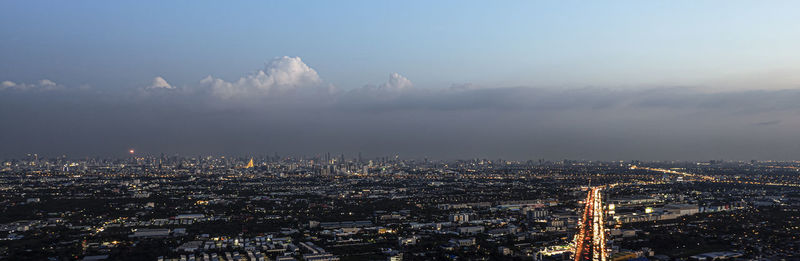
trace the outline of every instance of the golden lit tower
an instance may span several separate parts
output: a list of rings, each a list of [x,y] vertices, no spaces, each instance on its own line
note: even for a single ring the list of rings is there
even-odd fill
[[[253,158],[251,158],[248,163],[244,168],[249,169],[249,168],[253,168],[254,166]]]

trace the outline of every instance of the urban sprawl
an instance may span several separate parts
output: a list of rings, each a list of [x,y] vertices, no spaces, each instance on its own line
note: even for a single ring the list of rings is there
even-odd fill
[[[481,159],[444,161],[391,157],[367,158],[326,154],[310,157],[269,156],[241,157],[208,156],[196,157],[133,154],[122,159],[43,157],[33,154],[0,161],[0,259],[8,260],[466,260],[800,260],[800,162],[748,161],[618,161],[614,162]]]

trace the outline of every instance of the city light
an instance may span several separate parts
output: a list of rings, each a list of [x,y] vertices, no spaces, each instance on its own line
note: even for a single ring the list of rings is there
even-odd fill
[[[578,234],[576,235],[575,240],[574,261],[588,260],[599,261],[605,261],[608,256],[605,236],[606,232],[605,228],[604,205],[600,187],[594,187],[589,189],[585,202],[583,213]]]

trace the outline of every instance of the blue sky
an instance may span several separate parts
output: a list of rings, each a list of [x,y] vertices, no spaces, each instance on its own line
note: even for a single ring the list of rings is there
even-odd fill
[[[304,155],[330,152],[382,156],[400,154],[408,157],[465,158],[648,160],[759,159],[796,160],[800,152],[800,22],[797,1],[234,1],[0,1],[0,127],[0,158],[27,154],[125,156],[131,147],[142,153],[222,154],[285,153]]]
[[[175,85],[191,85],[208,75],[228,79],[235,79],[260,68],[275,56],[299,56],[324,79],[344,89],[379,83],[391,72],[399,72],[421,87],[439,88],[462,83],[470,83],[486,86],[626,87],[671,85],[750,88],[751,81],[781,89],[793,86],[791,73],[800,68],[800,28],[797,13],[800,3],[793,1],[504,1],[500,3],[481,1],[238,1],[234,3],[211,1],[2,1],[0,5],[0,34],[4,40],[0,42],[0,80],[29,82],[44,78],[68,85],[88,84],[100,88],[135,87],[145,85],[154,77],[161,75]]]

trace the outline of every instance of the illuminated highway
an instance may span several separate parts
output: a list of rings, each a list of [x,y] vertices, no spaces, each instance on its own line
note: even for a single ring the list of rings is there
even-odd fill
[[[607,257],[604,220],[604,206],[601,191],[602,187],[593,187],[588,191],[580,226],[580,230],[575,239],[574,261],[579,261],[588,260],[605,261]]]
[[[673,174],[678,175],[689,178],[689,180],[695,180],[715,183],[738,184],[750,184],[770,186],[779,186],[800,187],[800,183],[796,182],[766,182],[748,181],[726,180],[720,178],[716,178],[712,176],[695,174],[677,171],[669,169],[656,168],[644,167],[635,165],[630,167],[631,170],[639,169],[669,174]],[[783,167],[781,168],[794,169],[798,169],[793,167]],[[621,183],[617,185],[625,185]]]
[[[654,168],[635,166],[636,165],[630,167],[630,169],[634,170],[636,169],[640,169],[658,172],[669,174],[674,174],[690,178],[694,178],[707,181],[711,181],[715,180],[713,177],[704,175],[700,175],[672,170],[668,169]]]

